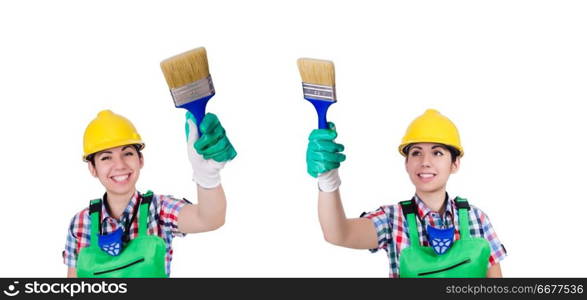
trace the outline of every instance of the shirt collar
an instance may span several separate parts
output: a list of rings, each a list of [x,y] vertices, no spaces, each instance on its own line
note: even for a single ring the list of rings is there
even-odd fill
[[[417,208],[418,214],[418,215],[421,219],[425,219],[432,211],[417,195],[414,195],[413,199],[415,200]],[[454,216],[454,209],[453,211],[454,204],[454,200],[450,198],[449,197],[447,192],[445,195],[444,206],[445,206],[443,219],[447,217],[447,215]]]
[[[127,222],[132,216],[131,214],[135,211],[135,207],[138,202],[139,197],[139,193],[137,190],[132,196],[127,206],[123,212],[121,216],[120,220],[118,220],[112,216],[111,216],[109,212],[109,208],[108,204],[106,200],[106,192],[102,198],[104,205],[102,205],[101,218],[101,223],[105,223],[104,222],[107,218],[111,218],[118,221],[123,223],[123,224]]]

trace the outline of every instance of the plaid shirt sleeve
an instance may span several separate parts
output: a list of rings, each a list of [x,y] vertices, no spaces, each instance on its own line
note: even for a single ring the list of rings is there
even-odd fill
[[[85,247],[89,246],[90,242],[90,226],[88,210],[86,209],[73,216],[68,229],[66,240],[65,249],[62,253],[64,264],[71,268],[75,268],[77,263],[77,258],[80,250]]]
[[[157,201],[159,212],[159,224],[163,227],[166,232],[170,232],[174,237],[182,237],[186,235],[186,234],[179,231],[178,226],[178,221],[179,213],[182,207],[188,204],[192,203],[186,199],[177,199],[171,196],[159,195],[157,197]]]
[[[359,217],[370,219],[375,227],[377,233],[378,247],[370,250],[372,252],[376,252],[380,249],[388,250],[389,245],[391,240],[391,234],[392,230],[389,215],[389,207],[383,206],[378,209],[374,211],[368,213],[364,213]]]
[[[489,267],[498,263],[504,259],[507,255],[505,248],[498,238],[496,233],[487,215],[483,211],[478,208],[471,205],[472,210],[471,211],[475,216],[478,222],[480,228],[471,227],[472,234],[480,236],[486,239],[489,243],[491,251],[488,266]],[[473,232],[474,228],[476,232]]]

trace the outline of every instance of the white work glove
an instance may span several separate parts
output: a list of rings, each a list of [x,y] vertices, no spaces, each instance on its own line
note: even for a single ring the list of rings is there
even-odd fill
[[[225,132],[215,115],[210,113],[206,114],[200,127],[203,138],[198,144],[199,137],[195,122],[195,119],[191,113],[186,112],[186,125],[187,147],[188,157],[192,166],[193,174],[192,180],[200,186],[207,189],[213,189],[221,184],[220,171],[228,161],[236,156],[234,149],[226,137]]]
[[[326,192],[330,192],[334,191],[338,189],[341,183],[341,181],[338,172],[338,168],[337,168],[321,174],[318,177],[318,186],[320,191]]]

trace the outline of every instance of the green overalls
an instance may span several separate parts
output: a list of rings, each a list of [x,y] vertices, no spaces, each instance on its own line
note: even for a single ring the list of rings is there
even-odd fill
[[[166,244],[162,238],[154,235],[148,235],[147,230],[149,206],[153,197],[153,193],[149,191],[145,194],[140,196],[139,210],[138,214],[139,222],[138,236],[125,245],[123,251],[117,256],[110,255],[103,251],[98,245],[98,236],[100,233],[101,224],[100,215],[102,208],[102,199],[92,200],[90,204],[91,223],[90,246],[81,249],[77,261],[77,277],[167,277],[165,264]]]
[[[400,254],[400,277],[418,277],[439,278],[443,277],[454,278],[463,278],[486,277],[487,273],[490,253],[490,247],[488,241],[483,238],[473,238],[470,233],[468,216],[470,207],[466,199],[458,198],[455,199],[458,210],[460,239],[454,242],[451,248],[445,253],[441,255],[437,255],[431,247],[426,247],[420,246],[417,223],[416,219],[417,209],[416,204],[414,200],[400,202],[404,215],[407,219],[410,244],[407,248],[403,249]]]

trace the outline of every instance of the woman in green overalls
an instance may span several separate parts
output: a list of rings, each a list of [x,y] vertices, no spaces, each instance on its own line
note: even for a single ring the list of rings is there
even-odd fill
[[[91,175],[97,178],[107,191],[102,197],[91,201],[86,208],[75,215],[70,224],[63,259],[68,268],[68,277],[169,277],[172,252],[171,244],[173,237],[193,233],[215,230],[224,224],[226,209],[226,198],[220,182],[220,171],[228,161],[235,157],[236,153],[217,117],[213,114],[206,114],[199,126],[203,136],[199,137],[194,116],[187,112],[185,127],[188,157],[192,166],[193,179],[196,183],[197,204],[170,196],[153,194],[150,190],[143,193],[137,191],[136,186],[144,161],[142,150],[145,144],[134,126],[128,119],[109,110],[98,112],[97,117],[89,123],[84,134],[84,149],[83,158],[87,163]]]
[[[325,239],[332,244],[357,249],[370,249],[373,253],[382,248],[387,252],[390,268],[389,277],[501,277],[500,261],[507,255],[505,249],[499,240],[487,216],[480,210],[461,197],[449,197],[445,187],[450,176],[457,172],[464,153],[456,126],[447,118],[435,110],[429,109],[410,124],[399,146],[399,153],[405,157],[405,168],[416,190],[413,198],[394,205],[387,205],[369,213],[363,213],[360,218],[346,218],[342,204],[339,189],[341,182],[338,173],[338,168],[345,158],[343,145],[333,142],[337,135],[334,124],[330,123],[330,129],[314,130],[310,134],[306,160],[309,174],[318,179],[319,197],[319,219]]]

